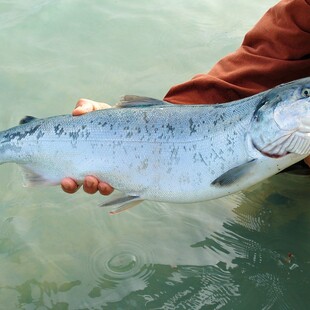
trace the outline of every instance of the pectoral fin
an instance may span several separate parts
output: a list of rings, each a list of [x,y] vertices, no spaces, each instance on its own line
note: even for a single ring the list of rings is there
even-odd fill
[[[100,207],[104,207],[115,206],[115,208],[111,211],[110,212],[111,215],[117,214],[129,209],[137,205],[143,201],[139,196],[122,196],[115,199],[109,201],[100,205]]]
[[[256,165],[257,159],[253,159],[248,162],[244,164],[240,165],[229,170],[213,181],[211,184],[215,186],[227,186],[232,184],[249,174],[250,170]]]

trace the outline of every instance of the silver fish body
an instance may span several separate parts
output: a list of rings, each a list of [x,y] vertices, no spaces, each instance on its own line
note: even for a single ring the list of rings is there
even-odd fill
[[[141,97],[127,97],[124,101],[114,108],[92,112],[79,117],[66,115],[40,119],[29,118],[24,120],[22,125],[0,132],[0,163],[14,162],[26,169],[29,185],[44,184],[59,184],[62,178],[70,177],[81,183],[86,175],[93,175],[108,182],[126,196],[125,202],[144,199],[157,201],[183,203],[207,200],[227,195],[246,188],[275,174],[310,154],[310,77],[278,86],[273,89],[248,98],[224,104],[208,105],[175,105],[152,99]]]

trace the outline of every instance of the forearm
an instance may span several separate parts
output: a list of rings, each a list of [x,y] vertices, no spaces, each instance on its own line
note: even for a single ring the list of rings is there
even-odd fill
[[[304,77],[310,76],[310,0],[282,0],[265,14],[252,30],[247,33],[241,46],[238,50],[222,59],[206,74],[199,74],[189,81],[171,88],[165,97],[166,101],[179,104],[216,103],[231,101],[249,96],[288,81]]]

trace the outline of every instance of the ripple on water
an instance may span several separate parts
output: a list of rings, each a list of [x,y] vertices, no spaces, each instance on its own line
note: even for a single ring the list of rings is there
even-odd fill
[[[180,281],[174,282],[175,286],[163,287],[161,291],[157,292],[152,296],[144,296],[147,300],[147,309],[161,309],[165,310],[180,309],[219,309],[225,307],[231,300],[238,299],[240,295],[239,291],[232,278],[230,271],[226,270],[224,264],[221,267],[215,266],[194,267],[194,266],[189,267],[183,266],[179,267],[178,272],[180,273],[179,278],[183,279]],[[160,294],[161,298],[157,298]]]
[[[130,242],[123,242],[111,247],[107,249],[106,247],[97,249],[91,254],[89,263],[91,271],[94,277],[102,279],[102,277],[117,282],[133,277],[143,278],[148,275],[147,269],[147,253],[138,245],[134,243]]]
[[[93,306],[100,303],[101,307],[105,303],[118,301],[120,300],[132,292],[143,289],[148,286],[148,281],[155,271],[152,262],[154,258],[155,254],[147,245],[141,245],[129,240],[122,240],[113,245],[100,247],[98,248],[89,255],[88,264],[88,272],[91,276],[92,280],[95,284],[88,295],[92,299],[87,301],[87,306]]]

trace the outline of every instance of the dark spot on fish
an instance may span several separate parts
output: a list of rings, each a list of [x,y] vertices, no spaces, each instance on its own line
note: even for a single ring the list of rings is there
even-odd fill
[[[141,128],[139,127],[135,127],[135,131],[136,129],[138,134],[141,133]]]
[[[147,169],[148,165],[149,165],[148,160],[149,159],[147,159],[143,160],[139,165],[138,168],[140,171],[143,170]]]
[[[203,162],[207,167],[207,164],[201,153],[199,153],[199,155],[201,162]]]
[[[189,120],[190,126],[190,135],[191,135],[196,132],[197,132],[196,127],[196,126],[193,121],[191,117]]]
[[[34,134],[41,125],[36,125],[36,126],[22,132],[18,131],[13,133],[8,133],[4,135],[4,140],[2,140],[2,143],[6,142],[10,142],[12,140],[16,138],[17,140],[21,140],[28,136],[30,136]]]
[[[133,134],[131,131],[126,134],[126,138],[130,138],[134,135]]]
[[[70,132],[69,134],[69,137],[73,139],[72,140],[76,141],[79,137],[79,134],[80,130],[74,132]]]
[[[146,123],[150,122],[149,121],[147,117],[147,113],[145,111],[143,114],[143,119],[145,122]]]
[[[169,167],[166,171],[167,174],[170,174],[172,170],[172,167]]]
[[[173,148],[171,150],[170,156],[170,160],[172,160],[176,162],[179,162],[180,161],[179,152],[179,147],[173,146]]]
[[[173,136],[175,128],[176,127],[171,126],[173,125],[167,124],[166,127],[168,130],[168,132],[171,132]]]
[[[54,130],[56,135],[59,137],[64,133],[64,131],[63,126],[62,128],[60,124],[59,124],[55,126],[54,125]]]
[[[38,140],[44,136],[46,134],[40,130],[37,135],[37,140]]]
[[[107,122],[102,123],[100,122],[97,124],[102,126],[100,127],[105,127],[107,124]],[[111,126],[112,126],[112,125],[111,124]],[[112,129],[112,128],[111,127],[111,129]]]

